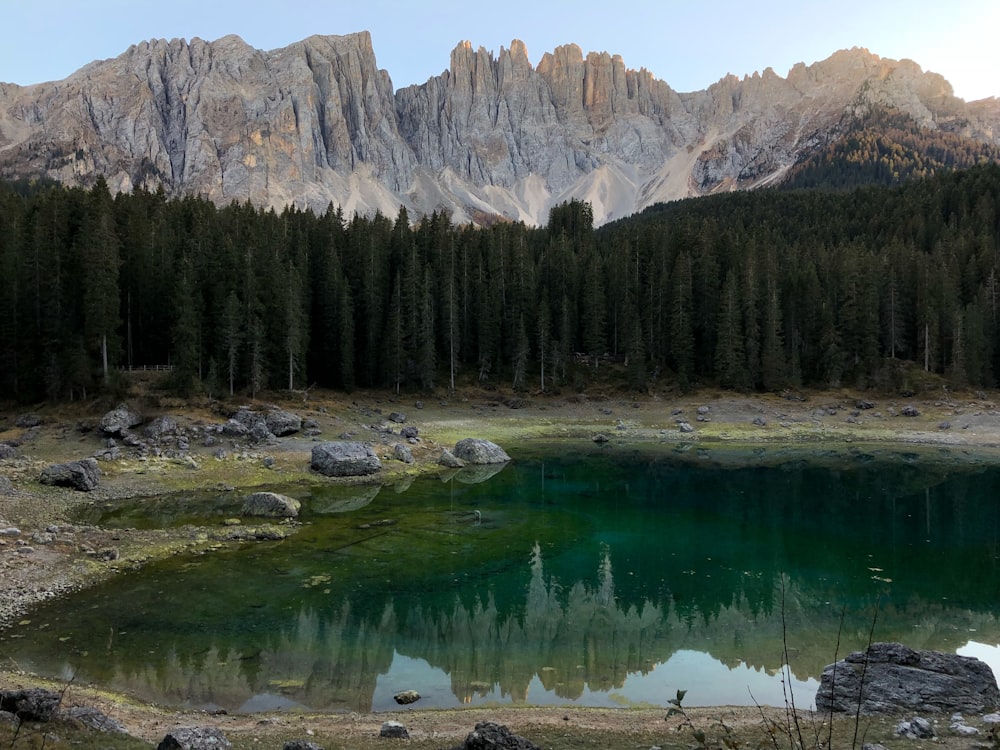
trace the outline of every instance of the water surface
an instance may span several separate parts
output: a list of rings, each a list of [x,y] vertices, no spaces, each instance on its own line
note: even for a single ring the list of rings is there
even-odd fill
[[[992,658],[999,640],[1000,470],[908,455],[856,453],[834,461],[758,461],[748,454],[733,467],[682,455],[605,452],[520,459],[501,469],[422,478],[397,487],[287,490],[303,500],[303,527],[293,538],[160,562],[36,609],[25,624],[0,633],[0,653],[25,669],[112,686],[160,703],[231,710],[384,710],[397,707],[391,696],[407,688],[422,693],[418,709],[478,703],[661,705],[679,689],[688,690],[686,705],[783,704],[791,689],[799,706],[811,705],[823,665],[865,644],[874,625],[874,638]],[[165,498],[97,511],[105,524],[220,522],[233,512],[233,498],[207,492],[203,497]]]

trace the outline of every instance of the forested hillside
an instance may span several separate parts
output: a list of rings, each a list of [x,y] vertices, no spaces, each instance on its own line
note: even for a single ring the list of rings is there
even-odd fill
[[[867,185],[898,185],[914,178],[924,178],[955,169],[964,169],[987,163],[1000,163],[1000,148],[983,141],[961,136],[940,128],[932,129],[919,125],[914,118],[897,110],[873,108],[862,114],[845,116],[839,128],[840,135],[823,148],[801,160],[791,168],[782,184],[782,189],[819,188],[845,189]]]
[[[711,385],[743,390],[839,385],[912,390],[924,369],[958,386],[993,386],[1000,368],[997,340],[1000,166],[981,166],[890,188],[864,188],[842,193],[811,191],[737,193],[665,204],[595,232],[588,203],[573,202],[555,208],[545,229],[504,222],[485,228],[455,225],[438,213],[411,224],[408,215],[347,218],[332,209],[322,215],[291,209],[279,214],[238,203],[219,209],[205,199],[168,200],[161,192],[112,196],[102,182],[90,190],[23,184],[0,190],[0,394],[22,400],[80,398],[113,379],[116,367],[170,364],[175,388],[217,394],[320,385],[336,388],[379,387],[417,392],[473,383],[563,392],[609,378],[628,388]]]

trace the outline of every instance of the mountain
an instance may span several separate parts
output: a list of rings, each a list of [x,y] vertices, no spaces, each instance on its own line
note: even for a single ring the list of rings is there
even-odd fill
[[[44,176],[72,184],[90,184],[101,174],[114,191],[163,186],[170,195],[198,194],[221,204],[237,201],[280,208],[290,204],[322,211],[331,202],[348,214],[380,211],[394,217],[401,204],[414,216],[447,209],[455,221],[489,222],[498,216],[544,224],[551,206],[572,198],[590,201],[598,225],[666,200],[780,183],[793,167],[830,152],[859,119],[869,122],[878,112],[904,119],[918,134],[945,134],[959,145],[973,143],[989,158],[1000,145],[1000,100],[966,102],[954,96],[948,81],[908,60],[888,60],[856,47],[811,65],[797,64],[784,79],[770,69],[742,78],[728,75],[704,91],[679,93],[644,69],[629,70],[620,56],[562,45],[531,66],[524,43],[516,40],[496,54],[463,42],[452,51],[449,69],[423,84],[394,90],[388,73],[378,68],[369,33],[314,37],[277,50],[260,52],[233,35],[214,41],[155,40],[135,45],[117,58],[90,63],[64,80],[23,87],[0,83],[0,177]]]

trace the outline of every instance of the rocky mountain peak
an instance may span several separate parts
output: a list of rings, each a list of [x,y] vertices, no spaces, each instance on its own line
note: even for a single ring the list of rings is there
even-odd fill
[[[0,83],[0,176],[39,175],[85,185],[102,174],[114,190],[166,187],[170,194],[200,194],[222,203],[237,200],[279,208],[291,203],[323,210],[331,201],[347,213],[381,211],[392,216],[403,204],[412,217],[444,208],[459,222],[494,213],[533,223],[544,223],[551,205],[572,197],[592,201],[597,223],[636,211],[653,202],[774,182],[803,154],[824,144],[844,115],[884,108],[906,113],[926,128],[942,127],[993,143],[1000,135],[1000,108],[993,99],[967,106],[940,75],[923,71],[914,61],[884,59],[862,48],[839,51],[819,63],[795,65],[784,79],[771,68],[740,78],[729,74],[702,92],[678,93],[645,69],[629,69],[622,56],[566,44],[544,54],[533,68],[524,43],[516,39],[496,54],[465,40],[453,49],[448,70],[422,84],[394,91],[388,73],[377,66],[371,35],[365,31],[342,36],[314,36],[275,51],[255,50],[235,35],[215,40],[151,40],[134,45],[117,58],[93,62],[62,81],[23,87]]]

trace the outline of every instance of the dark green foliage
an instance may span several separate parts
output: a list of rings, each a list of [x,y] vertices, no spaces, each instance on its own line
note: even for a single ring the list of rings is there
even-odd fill
[[[576,201],[553,208],[549,227],[533,229],[519,223],[497,223],[487,229],[453,225],[445,214],[433,214],[412,225],[407,215],[344,218],[340,212],[264,211],[235,203],[221,209],[194,197],[169,202],[162,192],[111,196],[101,184],[88,191],[51,186],[0,191],[0,389],[17,399],[76,398],[103,384],[105,352],[109,367],[172,364],[177,389],[256,393],[265,388],[380,387],[415,391],[472,384],[552,391],[602,380],[635,390],[715,384],[742,391],[841,385],[909,390],[926,386],[994,386],[1000,369],[1000,224],[1000,166],[980,166],[890,188],[865,188],[843,193],[808,191],[736,193],[655,206],[641,215],[595,230],[589,205]]]

